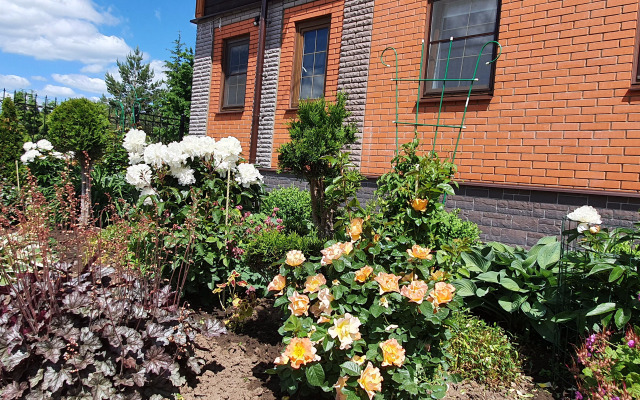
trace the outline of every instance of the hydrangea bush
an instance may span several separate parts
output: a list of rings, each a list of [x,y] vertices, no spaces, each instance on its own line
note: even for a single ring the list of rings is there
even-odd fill
[[[268,289],[278,297],[274,304],[283,308],[288,318],[280,329],[285,347],[282,355],[275,360],[274,372],[280,376],[283,388],[290,393],[298,392],[302,395],[324,391],[339,399],[381,399],[442,398],[447,388],[437,379],[436,372],[445,362],[444,340],[450,335],[445,322],[450,310],[461,307],[460,298],[455,295],[455,288],[447,282],[447,275],[436,270],[435,259],[430,250],[404,236],[387,236],[388,231],[372,229],[371,219],[353,218],[347,232],[350,240],[333,243],[322,251],[322,258],[294,250],[289,252]]]

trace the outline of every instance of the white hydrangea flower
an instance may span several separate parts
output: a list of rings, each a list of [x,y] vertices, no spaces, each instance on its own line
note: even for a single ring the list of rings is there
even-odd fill
[[[49,141],[45,139],[40,139],[36,144],[37,148],[41,150],[44,150],[49,151],[53,150],[53,146],[50,141]]]
[[[144,155],[143,153],[139,153],[135,152],[133,153],[128,153],[129,163],[131,165],[135,165],[144,162]]]
[[[37,145],[34,143],[30,141],[23,143],[23,149],[26,151],[37,149]]]
[[[238,165],[237,169],[237,173],[235,179],[238,183],[244,187],[248,188],[253,184],[262,183],[263,177],[255,167],[253,164],[244,163]]]
[[[215,168],[224,176],[226,176],[226,171],[234,169],[239,159],[242,149],[240,142],[237,138],[230,136],[222,139],[215,143],[214,154]]]
[[[125,136],[123,142],[123,146],[127,151],[129,153],[143,153],[146,145],[146,134],[144,131],[135,129],[130,129]]]
[[[144,205],[152,205],[153,203],[153,199],[149,196],[153,196],[157,195],[157,192],[151,187],[149,186],[141,189],[140,197],[145,197],[144,201],[143,202]]]
[[[144,162],[149,165],[153,166],[155,168],[161,168],[166,158],[167,146],[161,143],[154,143],[147,146],[144,150]]]
[[[164,163],[168,165],[172,168],[178,168],[184,165],[189,156],[190,155],[184,152],[182,143],[172,142],[167,145],[166,151],[164,154]]]
[[[594,225],[598,225],[602,223],[601,217],[595,208],[591,206],[582,206],[567,215],[567,218],[574,221],[579,222],[578,229],[577,227],[578,232],[582,232],[589,229],[589,226]]]
[[[146,164],[140,164],[136,165],[128,166],[125,178],[128,183],[134,186],[138,189],[143,189],[147,187],[150,187],[152,178],[152,172],[150,167]]]
[[[194,174],[194,170],[188,167],[171,167],[170,174],[174,177],[178,179],[178,183],[185,186],[194,184],[196,182]]]
[[[199,156],[208,161],[211,160],[214,155],[216,146],[216,140],[209,136],[200,136],[199,142],[201,151]]]
[[[27,164],[30,163],[34,161],[36,157],[41,157],[42,155],[38,150],[34,149],[30,149],[25,152],[20,158],[20,159],[23,164]]]
[[[183,152],[188,155],[186,157],[193,159],[206,156],[207,152],[213,153],[213,150],[210,146],[215,143],[215,140],[207,136],[186,135],[183,139],[180,143],[181,143]]]

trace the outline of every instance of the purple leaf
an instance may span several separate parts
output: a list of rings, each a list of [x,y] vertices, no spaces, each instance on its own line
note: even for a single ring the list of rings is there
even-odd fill
[[[62,388],[65,382],[70,385],[73,384],[73,379],[72,374],[70,369],[63,368],[58,371],[54,370],[50,365],[44,373],[44,377],[42,383],[43,387],[50,390],[55,393]]]
[[[140,354],[141,349],[144,345],[141,334],[134,329],[123,326],[117,326],[116,329],[116,333],[120,336],[122,343],[124,353],[126,354],[130,351],[136,354]]]
[[[84,383],[91,388],[91,392],[94,400],[110,400],[117,393],[111,382],[104,376],[100,373],[93,373],[88,376],[90,377]]]
[[[57,363],[61,355],[62,350],[65,349],[66,345],[60,337],[55,337],[50,340],[44,340],[40,342],[35,345],[35,353],[43,356],[48,360],[55,364]]]
[[[18,350],[13,351],[15,352],[8,352],[0,358],[0,364],[8,371],[13,371],[21,362],[29,357],[29,353],[25,350],[24,351]]]
[[[173,359],[161,348],[154,345],[149,349],[145,355],[145,359],[144,366],[148,372],[157,374],[158,376],[163,370],[167,370],[171,367]]]
[[[25,390],[28,388],[28,384],[25,381],[19,384],[16,382],[12,382],[5,387],[1,394],[3,400],[11,400],[20,398]]]
[[[226,326],[218,320],[210,318],[207,318],[203,321],[201,321],[198,327],[200,331],[200,333],[209,338],[216,337],[227,333]]]
[[[205,361],[205,360],[201,358],[195,357],[189,357],[189,358],[187,362],[187,366],[196,374],[201,374],[201,369],[203,365],[204,367]]]

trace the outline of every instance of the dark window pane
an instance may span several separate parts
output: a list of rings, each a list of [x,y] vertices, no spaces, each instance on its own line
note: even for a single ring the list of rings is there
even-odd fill
[[[323,97],[324,91],[324,82],[325,78],[324,75],[316,75],[313,79],[312,93],[311,98],[318,98]]]
[[[326,52],[315,53],[314,71],[314,75],[325,75],[326,67],[327,56]]]
[[[247,40],[229,42],[226,47],[226,62],[223,105],[227,107],[240,106],[244,105],[246,78],[248,63],[248,57],[249,45]]]
[[[306,99],[311,97],[312,91],[312,78],[310,77],[306,77],[301,79],[300,88],[300,93],[299,98],[302,99]]]
[[[322,28],[317,30],[317,34],[315,50],[317,52],[327,51],[328,39],[328,28]]]
[[[310,54],[306,54],[303,56],[302,67],[302,75],[303,77],[313,75],[314,61],[314,54],[312,53]]]
[[[310,30],[312,31],[308,31],[303,34],[304,39],[303,50],[303,54],[311,53],[315,51],[316,32],[318,31],[314,30]]]

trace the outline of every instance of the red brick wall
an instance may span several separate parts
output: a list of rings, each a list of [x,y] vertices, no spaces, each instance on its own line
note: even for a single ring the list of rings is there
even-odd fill
[[[248,158],[249,154],[250,135],[251,131],[254,89],[258,40],[258,27],[254,26],[252,17],[251,19],[227,25],[220,28],[215,27],[213,49],[209,113],[207,134],[217,139],[229,136],[234,136],[243,144],[243,157]],[[225,40],[244,35],[249,35],[249,51],[247,77],[244,109],[240,111],[226,112],[221,109],[221,91],[223,87],[223,52]]]
[[[543,2],[536,0],[502,0],[499,39],[504,52],[497,63],[494,96],[489,100],[473,100],[470,104],[456,160],[459,166],[461,180],[586,189],[607,189],[612,191],[637,193],[640,189],[640,92],[630,90],[639,5],[638,0],[563,0]],[[395,0],[377,0],[375,4],[366,115],[363,136],[362,172],[368,175],[378,175],[388,170],[395,148],[395,112],[393,70],[380,64],[380,54],[389,45],[398,50],[400,78],[417,78],[420,61],[420,45],[427,28],[427,1]],[[413,121],[417,86],[400,83],[400,120]],[[436,149],[442,156],[451,155],[458,132],[448,128],[440,128]],[[446,102],[442,122],[459,123],[465,104],[460,102]],[[420,122],[431,123],[437,118],[437,104],[421,105]],[[434,128],[419,127],[425,149],[431,149]],[[413,126],[399,126],[399,141],[404,144],[413,137]],[[393,66],[392,56],[384,59]]]

